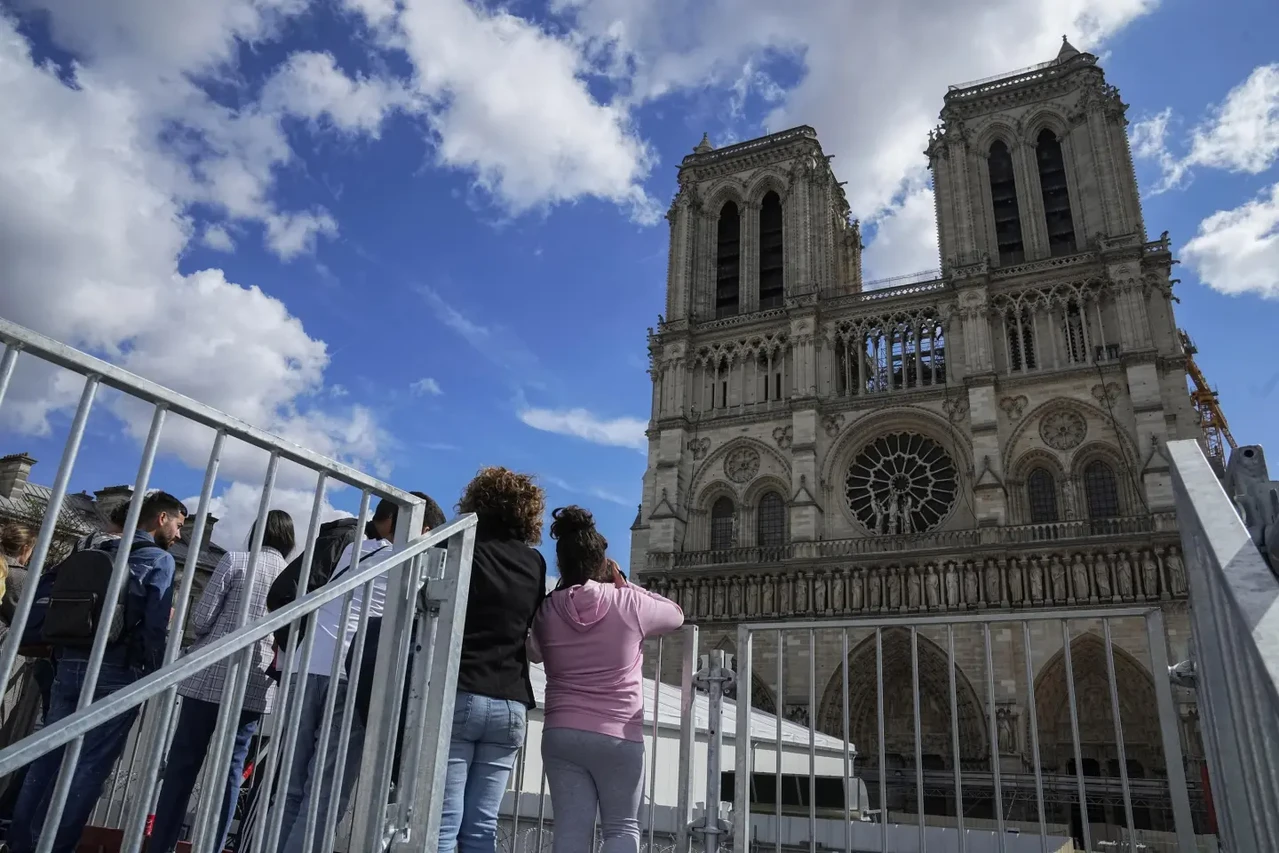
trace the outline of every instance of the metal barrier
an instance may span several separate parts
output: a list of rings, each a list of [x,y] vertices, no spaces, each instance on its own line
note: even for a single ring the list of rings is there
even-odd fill
[[[158,794],[157,781],[173,720],[178,684],[215,665],[227,665],[222,703],[206,766],[225,778],[256,644],[286,626],[291,635],[282,672],[309,672],[321,607],[341,600],[341,621],[349,625],[355,599],[361,602],[350,683],[356,684],[370,618],[381,617],[381,628],[352,817],[351,848],[359,851],[429,849],[438,835],[448,746],[475,530],[474,516],[465,516],[422,534],[423,501],[407,493],[41,335],[0,319],[0,405],[21,354],[83,375],[84,383],[30,563],[28,589],[35,589],[47,558],[91,410],[102,386],[154,407],[121,540],[132,543],[166,418],[174,414],[212,429],[212,445],[161,668],[107,695],[98,697],[96,689],[107,645],[110,620],[103,620],[94,638],[75,712],[0,751],[0,778],[60,748],[61,765],[38,845],[39,853],[51,850],[86,734],[106,722],[135,714],[146,702],[145,725],[134,734],[135,747],[117,770],[114,787],[126,786],[122,802],[109,794],[100,816],[123,823],[122,851],[139,850]],[[357,530],[363,530],[375,495],[398,506],[394,547],[388,559],[348,572],[317,590],[300,592],[293,603],[252,623],[243,607],[234,631],[181,657],[179,648],[214,485],[228,437],[261,449],[269,456],[243,588],[254,587],[266,520],[281,462],[297,463],[317,475],[303,566],[311,566],[327,484],[332,481],[362,490]],[[263,762],[259,796],[267,806],[239,849],[277,850],[307,681],[285,677],[277,690],[277,721],[284,721]],[[333,654],[314,767],[323,767],[329,748],[337,749],[337,773],[330,790],[339,791],[355,714],[355,690],[340,689],[341,654]],[[35,595],[22,596],[0,651],[0,683],[8,684]],[[197,853],[209,853],[215,843],[221,796],[200,796],[191,848]],[[305,819],[305,850],[320,838],[322,849],[334,850],[336,808],[319,815],[319,797],[313,797]],[[129,579],[127,546],[117,552],[103,610],[111,613]],[[402,744],[398,737],[403,691],[395,688],[410,680]],[[400,776],[393,781],[392,767],[402,749]],[[417,649],[411,673],[406,667],[412,648]],[[336,743],[329,743],[330,726],[337,730]]]
[[[1231,853],[1273,850],[1279,838],[1279,609],[1279,581],[1265,560],[1222,485],[1195,441],[1168,442],[1191,605],[1193,652],[1190,664],[1179,667],[1181,679],[1195,686],[1203,723],[1204,743],[1221,836]],[[1257,481],[1267,480],[1262,456]],[[1243,447],[1232,454],[1231,465],[1236,463],[1234,456],[1251,450]]]

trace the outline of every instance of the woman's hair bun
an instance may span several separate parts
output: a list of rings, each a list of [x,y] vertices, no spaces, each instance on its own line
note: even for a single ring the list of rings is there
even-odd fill
[[[555,539],[594,529],[594,520],[591,512],[579,506],[572,505],[555,509],[552,514],[551,536]]]

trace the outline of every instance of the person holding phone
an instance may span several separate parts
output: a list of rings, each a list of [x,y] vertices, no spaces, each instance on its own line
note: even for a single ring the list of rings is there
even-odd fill
[[[598,809],[604,853],[638,853],[640,834],[638,819],[644,776],[642,645],[646,639],[675,631],[684,623],[681,607],[666,598],[630,584],[616,563],[606,556],[608,541],[597,531],[590,511],[572,505],[554,510],[551,536],[555,539],[560,581],[535,616],[529,643],[530,659],[545,664],[547,683],[541,751],[555,813],[554,853],[579,853],[590,848]]]

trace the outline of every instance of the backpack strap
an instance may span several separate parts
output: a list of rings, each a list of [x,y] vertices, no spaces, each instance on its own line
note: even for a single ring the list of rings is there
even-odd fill
[[[354,568],[358,567],[359,563],[390,547],[389,545],[384,545],[367,554],[362,554],[355,559],[353,563],[351,563],[336,572],[329,578],[329,584],[345,573]]]

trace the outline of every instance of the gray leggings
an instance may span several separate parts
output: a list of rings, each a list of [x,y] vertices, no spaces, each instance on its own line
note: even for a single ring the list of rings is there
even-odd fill
[[[589,853],[593,848],[593,830],[598,806],[604,853],[638,853],[640,836],[638,818],[644,779],[644,744],[575,729],[545,729],[542,738],[542,758],[546,769],[554,817],[554,853]]]

